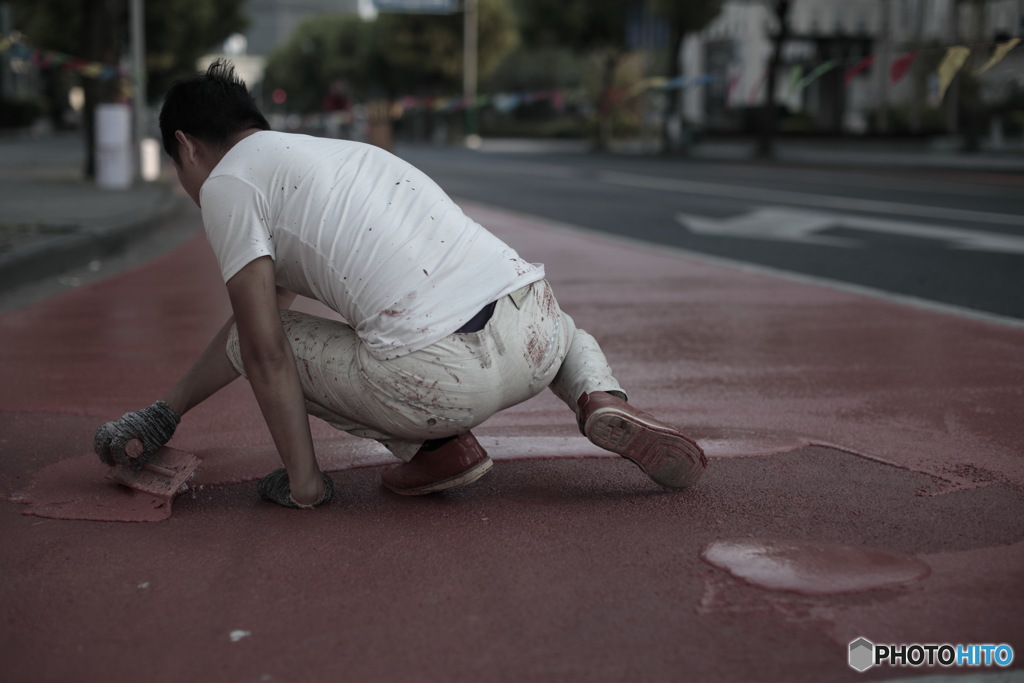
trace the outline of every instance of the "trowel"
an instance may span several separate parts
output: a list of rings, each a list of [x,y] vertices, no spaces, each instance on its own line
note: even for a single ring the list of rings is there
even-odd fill
[[[114,466],[107,473],[108,478],[136,490],[169,500],[187,488],[186,484],[193,476],[201,461],[193,454],[165,446],[161,448],[139,465],[134,463]],[[142,445],[137,439],[126,443],[125,452],[129,458],[139,458],[142,453]]]

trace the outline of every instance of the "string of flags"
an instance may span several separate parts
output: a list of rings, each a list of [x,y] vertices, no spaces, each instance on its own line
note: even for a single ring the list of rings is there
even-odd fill
[[[29,46],[25,42],[21,33],[16,32],[0,38],[0,53],[9,52],[13,58],[21,60],[41,69],[50,68],[58,68],[79,73],[86,77],[105,82],[119,79],[122,98],[129,99],[132,95],[132,86],[129,72],[123,68],[77,57],[53,50],[45,50]]]
[[[509,111],[521,105],[549,99],[557,110],[562,111],[567,102],[584,101],[583,91],[539,91],[479,97],[471,104],[461,97],[442,98],[408,96],[397,101],[402,109],[424,108],[443,113],[450,113],[468,108],[492,105],[500,111]],[[717,74],[704,74],[697,76],[685,76],[669,79],[662,77],[650,77],[615,89],[606,95],[602,104],[603,108],[633,98],[650,91],[669,91],[711,84],[721,79]],[[937,97],[940,102],[954,78],[962,69],[973,49],[969,47],[959,45],[944,48],[945,53],[936,70],[938,88]],[[794,66],[790,72],[789,85],[791,94],[799,93],[826,74],[844,66],[840,60],[829,60],[816,66],[806,73],[804,66]],[[896,85],[905,78],[916,60],[929,49],[909,52],[893,59],[889,66],[889,83]],[[1018,37],[997,44],[985,64],[973,72],[976,76],[984,73],[1007,57],[1022,41]],[[843,82],[848,87],[861,74],[873,66],[876,61],[875,56],[866,56],[843,70]],[[767,81],[766,69],[755,82],[748,97],[751,103],[758,101]],[[729,101],[735,101],[734,94],[744,76],[740,71],[729,75],[727,86]]]
[[[403,109],[423,108],[445,113],[492,105],[500,111],[510,111],[522,105],[540,101],[549,101],[556,110],[563,111],[567,103],[584,101],[584,91],[547,90],[521,93],[506,93],[479,96],[471,103],[462,97],[430,97],[408,96],[399,99],[396,104]],[[122,68],[76,57],[60,52],[35,48],[26,45],[21,34],[16,32],[0,38],[0,53],[9,52],[16,58],[30,63],[39,68],[61,68],[103,81],[121,79],[124,96],[131,97],[130,75]],[[682,76],[675,78],[649,77],[613,90],[604,99],[602,106],[607,107],[651,91],[665,92],[711,84],[721,78],[713,73],[696,76]],[[962,69],[972,51],[972,47],[958,45],[947,48],[936,70],[938,101],[942,100],[954,78]],[[826,74],[844,65],[837,60],[830,60],[816,66],[805,75],[803,66],[794,66],[790,73],[789,83],[791,94],[799,93]],[[918,50],[896,57],[889,66],[889,82],[895,85],[905,77],[924,50]],[[986,72],[1004,59],[1022,42],[1019,37],[996,44],[986,63],[972,73],[979,75]],[[865,56],[843,72],[844,85],[849,86],[857,76],[875,64],[875,56]],[[754,84],[749,99],[752,103],[759,100],[767,79],[766,70]],[[733,95],[742,80],[743,73],[733,73],[728,80],[729,101],[733,101]]]

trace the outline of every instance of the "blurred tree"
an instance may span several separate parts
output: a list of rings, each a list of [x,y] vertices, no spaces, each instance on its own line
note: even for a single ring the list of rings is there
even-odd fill
[[[701,31],[721,13],[722,0],[688,0],[684,3],[677,0],[652,0],[652,9],[655,14],[663,18],[669,26],[670,35],[667,70],[667,76],[670,80],[681,76],[683,72],[681,60],[683,43],[688,34]],[[667,152],[675,151],[675,141],[670,132],[671,120],[677,116],[680,102],[679,96],[674,92],[665,98],[666,106],[662,134],[662,147]]]
[[[514,0],[524,41],[531,47],[564,46],[580,54],[595,55],[601,60],[600,86],[595,105],[597,116],[594,141],[595,149],[607,149],[611,141],[611,126],[613,110],[613,88],[616,69],[626,50],[626,19],[629,6],[639,4],[644,0],[565,0],[555,3],[548,0]]]
[[[305,113],[319,110],[324,97],[334,81],[346,81],[355,92],[364,91],[379,80],[379,67],[372,53],[373,39],[371,24],[354,15],[335,14],[310,18],[299,25],[287,41],[269,56],[264,76],[264,93],[280,89],[288,93],[288,109]]]
[[[244,31],[249,26],[249,18],[244,9],[247,0],[151,0],[145,3],[146,37],[146,62],[148,82],[147,92],[150,101],[159,101],[174,79],[195,73],[199,58],[217,48],[232,34]]]
[[[198,58],[232,34],[245,28],[248,21],[242,10],[245,0],[162,0],[145,4],[147,92],[150,101],[159,99],[174,78],[195,72]],[[83,0],[79,2],[67,2],[63,0],[8,0],[12,6],[15,26],[27,36],[32,45],[40,49],[57,51],[109,65],[118,65],[129,46],[129,0]],[[94,142],[94,112],[97,104],[116,100],[121,95],[117,82],[79,76],[85,96],[83,120],[87,149],[85,172],[90,178],[95,171]],[[47,88],[53,110],[62,110],[67,94],[63,89]],[[43,76],[46,81],[62,78],[56,66]]]
[[[463,60],[463,17],[461,13],[445,15],[396,13],[379,15],[375,27],[375,52],[383,64],[386,85],[392,93],[411,92],[424,89],[461,91],[461,83]],[[514,14],[506,0],[478,0],[478,75],[485,79],[520,42]]]
[[[300,24],[286,44],[274,52],[268,61],[265,79],[266,89],[283,88],[288,92],[289,108],[302,112],[316,111],[333,82],[346,81],[358,97],[393,96],[412,93],[458,92],[461,88],[463,15],[413,14],[380,14],[375,21],[365,21],[350,15],[329,15],[313,18]],[[480,0],[478,13],[479,29],[478,69],[482,78],[492,72],[519,42],[514,17],[505,0]]]

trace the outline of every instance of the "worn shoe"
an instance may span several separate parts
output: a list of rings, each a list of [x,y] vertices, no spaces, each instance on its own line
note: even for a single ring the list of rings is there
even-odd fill
[[[479,479],[491,469],[493,462],[471,433],[467,432],[457,436],[438,448],[431,450],[420,449],[410,462],[391,466],[381,471],[382,484],[392,492],[402,495],[423,495],[467,485]]]
[[[708,463],[702,449],[692,440],[673,427],[660,421],[648,414],[635,409],[623,400],[606,392],[591,392],[578,398],[578,420],[582,433],[595,445],[620,455],[634,462],[657,483],[670,488],[685,488],[693,485],[703,475]]]

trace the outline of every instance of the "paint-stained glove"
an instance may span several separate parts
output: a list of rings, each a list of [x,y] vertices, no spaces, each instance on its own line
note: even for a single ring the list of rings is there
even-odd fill
[[[97,429],[94,440],[94,450],[103,462],[110,466],[125,465],[141,466],[145,461],[170,440],[181,418],[168,404],[162,401],[158,401],[153,404],[136,412],[127,413],[118,420],[106,423]],[[138,440],[143,448],[140,454],[133,453],[131,458],[125,451],[126,444],[133,440]]]
[[[334,485],[332,480],[326,473],[321,473],[326,489],[324,496],[313,504],[305,505],[299,503],[291,496],[289,479],[285,468],[278,468],[260,480],[258,486],[258,493],[261,498],[281,505],[286,507],[308,509],[314,508],[330,501],[334,494]]]

